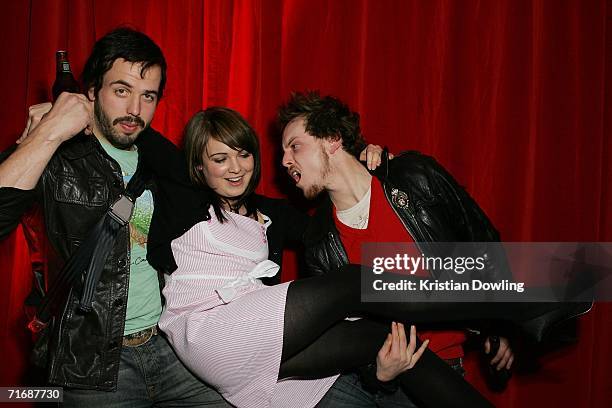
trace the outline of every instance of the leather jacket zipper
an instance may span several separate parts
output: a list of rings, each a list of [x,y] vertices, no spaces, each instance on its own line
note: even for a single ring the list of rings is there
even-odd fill
[[[56,331],[58,334],[56,349],[58,354],[62,346],[63,334],[62,336],[64,319],[69,320],[72,318],[71,305],[71,300],[73,292],[73,288],[71,287],[68,292],[67,296],[67,300],[63,308],[61,313],[54,317],[51,321],[58,324],[57,330],[55,327],[49,327],[50,330],[48,334],[47,354],[49,363],[49,378],[53,378],[57,375],[56,370],[56,365],[57,359],[51,356],[51,337]]]
[[[345,251],[341,251],[341,250],[335,238],[333,231],[329,231],[328,236],[330,240],[331,245],[338,259],[345,265],[349,263]]]

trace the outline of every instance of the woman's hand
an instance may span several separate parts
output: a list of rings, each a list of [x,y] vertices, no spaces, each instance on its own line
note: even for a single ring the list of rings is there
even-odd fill
[[[407,342],[404,324],[392,322],[391,331],[377,355],[377,368],[376,375],[378,380],[384,382],[392,380],[403,372],[414,367],[427,347],[429,340],[425,340],[416,352],[416,329],[413,324],[410,329],[410,340]]]
[[[367,168],[370,170],[374,170],[381,164],[382,158],[383,148],[378,145],[370,144],[360,153],[359,160],[366,163]],[[393,154],[389,153],[388,155],[389,159],[393,159]]]

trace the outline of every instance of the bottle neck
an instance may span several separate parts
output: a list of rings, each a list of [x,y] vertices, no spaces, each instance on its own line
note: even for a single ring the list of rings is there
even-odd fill
[[[67,52],[63,51],[59,51],[56,55],[56,72],[59,73],[71,73],[70,64],[69,64]]]
[[[57,63],[56,69],[57,73],[71,73],[71,70],[69,62],[66,60],[58,60]]]

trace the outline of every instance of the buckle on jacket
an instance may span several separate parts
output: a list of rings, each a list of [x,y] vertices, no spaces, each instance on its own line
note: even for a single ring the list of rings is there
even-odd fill
[[[108,213],[113,219],[123,226],[127,225],[132,215],[133,210],[134,206],[134,203],[130,197],[124,195],[120,195],[119,197],[111,206]]]

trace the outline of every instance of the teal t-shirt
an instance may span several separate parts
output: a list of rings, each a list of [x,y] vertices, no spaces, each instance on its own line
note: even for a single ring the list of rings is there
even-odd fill
[[[153,197],[151,191],[145,190],[141,196],[137,198],[129,226],[130,236],[130,271],[128,299],[124,335],[134,333],[157,324],[162,308],[157,273],[146,260],[146,246],[148,233],[153,211]],[[134,150],[124,150],[116,148],[104,140],[100,140],[103,147],[108,154],[117,161],[121,168],[125,186],[129,181],[136,170],[138,159],[138,152],[134,145]]]

